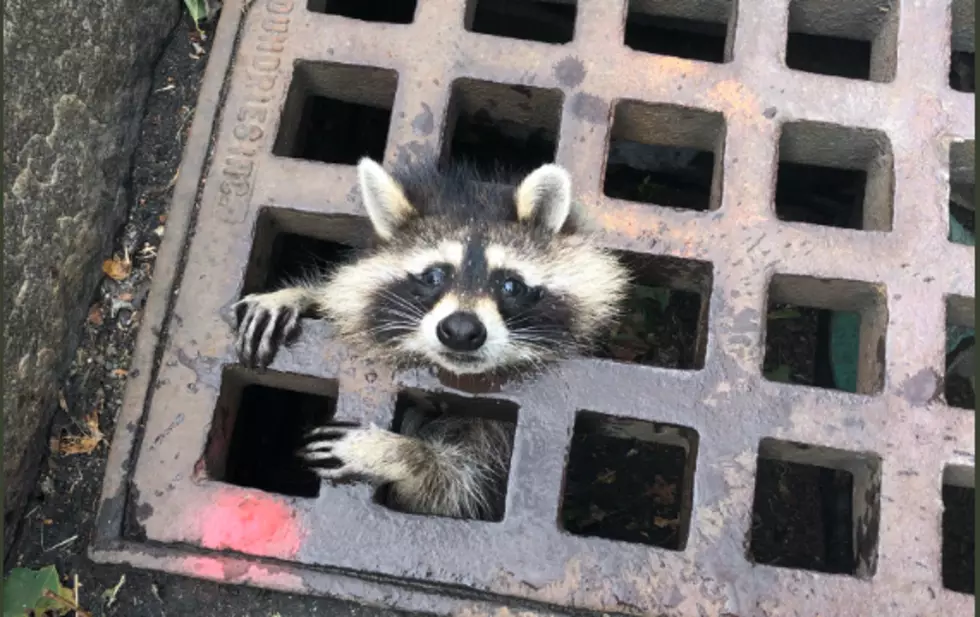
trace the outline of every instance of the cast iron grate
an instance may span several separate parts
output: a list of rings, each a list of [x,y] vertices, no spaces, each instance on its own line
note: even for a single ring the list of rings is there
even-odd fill
[[[715,63],[723,63],[730,60],[730,47],[726,45],[734,13],[732,3],[722,1],[704,2],[698,11],[692,11],[693,7],[686,3],[666,2],[655,0],[630,0],[625,27],[625,44],[632,49],[639,51]]]
[[[576,18],[576,0],[468,0],[467,29],[476,33],[555,44],[569,43],[573,38]]]
[[[972,229],[974,101],[964,54],[973,54],[973,1],[908,1],[544,0],[523,3],[445,0],[366,3],[259,0],[244,12],[235,0],[226,4],[175,196],[108,469],[93,557],[311,595],[330,594],[446,615],[490,615],[498,608],[627,614],[970,614],[972,546],[955,521],[971,519],[975,416],[972,390],[959,392],[949,333],[974,327],[974,247],[953,234],[954,220]],[[571,170],[579,199],[595,212],[601,241],[635,267],[646,306],[637,346],[566,362],[534,379],[492,384],[454,381],[423,371],[390,371],[339,346],[321,320],[304,319],[300,333],[265,372],[237,366],[229,306],[246,292],[273,287],[313,266],[334,264],[371,240],[352,167],[363,154],[390,164],[426,157],[504,164],[517,174],[552,160]],[[461,413],[498,405],[516,428],[503,519],[493,522],[410,515],[388,507],[383,492],[283,478],[275,446],[324,414],[396,428],[406,391],[454,400]],[[802,364],[804,378],[788,384],[774,369]],[[609,488],[638,476],[623,499]]]
[[[944,470],[943,477],[942,495],[943,503],[942,532],[943,536],[942,561],[943,584],[946,588],[963,593],[975,594],[975,492],[974,469],[961,466],[949,466]]]
[[[337,15],[350,18],[375,22],[386,22],[400,24],[408,24],[413,22],[418,0],[373,0],[369,2],[362,2],[358,0],[308,0],[308,11]]]
[[[857,0],[844,5],[836,4],[831,0],[791,0],[789,11],[789,29],[786,43],[785,60],[788,68],[819,74],[879,82],[891,82],[895,74],[899,0]]]
[[[749,553],[756,563],[870,578],[874,573],[877,556],[876,535],[879,522],[880,478],[880,458],[872,454],[858,454],[834,449],[768,439],[760,443]]]
[[[718,164],[724,147],[724,121],[721,114],[669,105],[652,105],[631,101],[624,101],[616,104],[605,174],[604,193],[609,197],[670,207],[698,210],[716,209],[721,201],[721,168]]]

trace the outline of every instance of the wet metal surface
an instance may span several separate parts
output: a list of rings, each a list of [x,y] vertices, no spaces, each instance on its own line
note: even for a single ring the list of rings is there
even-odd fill
[[[832,20],[834,3],[804,2],[796,27],[873,36],[870,81],[788,70],[784,62],[789,0],[752,0],[734,6],[724,63],[708,63],[635,51],[622,44],[628,0],[578,0],[573,41],[555,45],[476,33],[465,29],[466,3],[459,0],[419,0],[413,24],[385,24],[314,12],[297,0],[255,0],[243,14],[238,2],[226,2],[186,154],[110,460],[92,557],[225,581],[459,615],[515,615],[500,605],[650,615],[972,615],[975,598],[943,588],[940,569],[943,469],[974,466],[974,413],[947,406],[943,398],[945,324],[974,322],[974,248],[948,242],[950,149],[974,141],[974,97],[947,86],[952,3],[903,1],[886,9],[874,32],[864,33],[857,13]],[[553,90],[561,94],[555,160],[571,169],[580,198],[596,211],[608,245],[621,251],[707,262],[711,270],[678,268],[675,288],[708,286],[703,369],[680,371],[594,359],[571,360],[537,379],[482,394],[519,405],[505,519],[498,524],[424,517],[387,510],[363,487],[321,487],[318,497],[287,497],[223,483],[207,460],[226,445],[235,413],[218,411],[223,377],[236,362],[228,307],[269,267],[263,226],[357,245],[366,231],[352,165],[294,158],[305,92],[391,109],[383,157],[387,163],[446,150],[456,108],[451,95],[457,79],[522,86],[487,104],[531,127],[548,125]],[[688,536],[679,551],[566,534],[557,524],[565,463],[576,412],[581,410],[684,427],[698,433]],[[747,554],[757,458],[764,443],[765,456],[853,471],[856,571],[849,576],[754,564]],[[364,363],[331,340],[325,324],[307,320],[301,338],[262,375],[234,370],[234,380],[336,396],[338,417],[390,424],[398,391],[405,388],[452,389],[425,372],[392,374]],[[768,297],[801,305],[862,312],[857,394],[770,382],[762,374]],[[715,151],[711,207],[704,211],[672,209],[608,198],[602,192],[607,144],[614,134]],[[862,230],[778,221],[772,202],[779,160],[859,166],[869,172]],[[676,16],[716,21],[730,3],[689,0]],[[461,107],[479,105],[480,87],[460,86]],[[546,102],[523,106],[515,91]],[[687,107],[705,112],[682,121]],[[290,410],[273,409],[270,423]]]

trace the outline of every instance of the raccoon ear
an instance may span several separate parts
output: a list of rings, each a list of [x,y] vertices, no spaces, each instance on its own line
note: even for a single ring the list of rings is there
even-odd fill
[[[390,240],[397,228],[417,215],[417,211],[407,199],[400,184],[378,164],[365,156],[358,163],[357,169],[359,186],[363,202],[376,234],[383,240]]]
[[[516,191],[515,197],[518,220],[523,223],[533,224],[544,228],[552,233],[557,233],[565,224],[571,212],[571,179],[566,169],[554,164],[545,164],[527,175]]]

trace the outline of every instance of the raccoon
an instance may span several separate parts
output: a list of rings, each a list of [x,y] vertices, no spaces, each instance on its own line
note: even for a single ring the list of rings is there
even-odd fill
[[[275,291],[248,295],[235,304],[238,352],[244,364],[266,367],[282,344],[296,333],[301,315],[314,314],[331,322],[337,337],[365,356],[395,367],[432,365],[456,375],[479,375],[539,369],[554,361],[588,351],[618,319],[631,282],[628,268],[592,238],[584,211],[573,202],[571,177],[560,165],[544,164],[510,185],[500,172],[484,173],[465,163],[442,169],[432,162],[390,173],[368,157],[357,164],[358,187],[377,242],[344,266]],[[388,487],[390,504],[409,512],[496,521],[502,515],[514,425],[486,418],[453,416],[423,400],[405,415],[399,433],[337,420],[309,431],[298,453],[319,476],[334,481],[357,480]]]

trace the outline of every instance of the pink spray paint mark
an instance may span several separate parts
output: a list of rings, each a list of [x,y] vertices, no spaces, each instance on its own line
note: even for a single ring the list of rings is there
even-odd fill
[[[294,510],[279,499],[259,494],[224,493],[218,496],[213,503],[206,508],[201,518],[202,546],[217,550],[231,550],[253,555],[291,559],[298,553],[302,534],[297,522]]]
[[[184,569],[195,575],[214,580],[221,580],[225,578],[224,566],[218,559],[206,557],[195,557],[190,557],[184,558]]]

